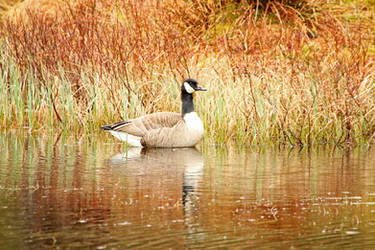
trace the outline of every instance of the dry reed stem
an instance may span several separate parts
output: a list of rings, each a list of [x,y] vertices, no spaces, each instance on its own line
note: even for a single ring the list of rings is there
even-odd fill
[[[0,104],[0,127],[28,127],[32,130],[46,128],[50,126],[78,132],[93,132],[100,124],[163,110],[179,111],[179,85],[183,78],[194,77],[211,90],[207,93],[198,96],[197,109],[205,121],[208,141],[225,142],[233,139],[246,143],[258,143],[271,142],[307,145],[330,142],[334,144],[372,142],[375,132],[374,73],[375,19],[369,13],[372,8],[362,3],[363,17],[357,16],[351,21],[345,20],[351,9],[342,4],[330,9],[329,1],[291,1],[287,4],[276,1],[250,1],[246,4],[235,1],[220,1],[215,4],[210,1],[197,0],[189,2],[152,0],[144,1],[127,0],[113,3],[107,0],[41,1],[25,1],[3,18],[0,31],[2,57],[0,62],[3,82],[6,86],[0,94],[5,101]]]

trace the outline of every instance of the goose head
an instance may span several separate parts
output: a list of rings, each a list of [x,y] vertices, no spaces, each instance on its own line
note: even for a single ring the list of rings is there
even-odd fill
[[[202,88],[198,83],[197,81],[191,78],[185,79],[181,87],[181,92],[183,93],[192,94],[197,91],[206,91],[207,89]]]
[[[187,78],[189,79],[184,80],[181,87],[182,110],[182,116],[184,117],[185,115],[189,113],[194,112],[193,95],[194,92],[199,91],[206,91],[206,89],[202,88],[198,83],[197,81],[191,78]]]

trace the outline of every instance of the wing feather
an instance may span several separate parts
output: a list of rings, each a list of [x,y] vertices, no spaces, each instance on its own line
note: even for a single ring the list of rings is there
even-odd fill
[[[124,132],[133,135],[142,137],[148,132],[155,129],[166,128],[170,128],[176,125],[179,121],[183,120],[181,114],[170,112],[158,112],[160,113],[155,113],[139,117],[140,118],[133,119],[126,121],[114,124],[112,130],[120,132]]]

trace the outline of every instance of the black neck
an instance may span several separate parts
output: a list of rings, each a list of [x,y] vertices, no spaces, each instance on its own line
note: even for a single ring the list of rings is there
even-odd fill
[[[182,116],[183,116],[188,113],[193,112],[194,112],[194,106],[193,99],[193,95],[188,93],[184,91],[183,91],[181,96],[182,102]]]

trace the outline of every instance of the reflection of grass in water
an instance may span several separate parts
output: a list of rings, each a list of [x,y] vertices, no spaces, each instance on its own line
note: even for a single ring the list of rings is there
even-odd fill
[[[27,3],[12,11],[13,15],[5,16],[1,33],[1,81],[6,87],[0,88],[0,128],[19,128],[28,127],[30,131],[41,130],[67,131],[73,134],[97,134],[101,125],[122,119],[126,119],[157,111],[180,111],[179,88],[182,79],[189,76],[197,78],[209,92],[196,94],[196,107],[205,124],[206,132],[205,143],[226,143],[233,139],[239,143],[267,143],[271,142],[302,145],[326,143],[342,144],[346,142],[357,143],[372,142],[374,138],[374,69],[373,58],[374,34],[370,27],[373,21],[368,15],[369,6],[362,2],[355,8],[364,15],[347,18],[352,6],[338,3],[335,9],[328,3],[298,5],[293,0],[284,5],[272,0],[268,9],[251,7],[228,2],[221,9],[209,1],[185,8],[186,2],[174,7],[174,11],[163,11],[171,7],[169,1],[154,7],[154,1],[148,1],[144,4],[127,0],[119,6],[93,5],[91,0],[65,3],[43,1],[26,11]],[[165,22],[173,18],[174,22]]]
[[[300,232],[304,232],[304,239],[323,237],[326,232],[336,232],[327,239],[332,243],[336,236],[342,242],[344,235],[359,232],[365,236],[374,231],[370,224],[372,216],[373,205],[361,204],[368,199],[372,199],[371,188],[375,182],[371,175],[371,152],[358,149],[351,151],[336,151],[333,155],[329,146],[310,151],[306,148],[285,150],[255,147],[244,149],[225,147],[207,147],[202,176],[194,192],[193,205],[189,211],[181,205],[183,174],[183,165],[178,154],[172,160],[164,151],[177,152],[176,150],[156,150],[146,158],[123,165],[111,166],[105,161],[116,152],[122,152],[120,143],[118,148],[112,143],[108,145],[99,138],[87,143],[85,139],[80,141],[61,135],[59,141],[57,135],[44,138],[32,137],[18,132],[0,132],[0,165],[0,183],[2,195],[1,199],[6,198],[12,206],[0,210],[9,212],[0,218],[1,225],[6,225],[5,232],[25,234],[23,244],[35,248],[52,245],[51,237],[55,237],[57,246],[68,248],[78,243],[87,246],[115,243],[126,247],[137,243],[138,238],[144,242],[143,228],[154,241],[155,237],[171,237],[191,235],[196,236],[196,231],[186,231],[199,225],[199,229],[214,236],[200,239],[199,243],[218,244],[211,239],[225,234],[229,238],[233,236],[254,241],[254,237],[262,237],[262,244],[275,242],[273,235],[279,240],[280,232],[288,234],[287,244],[295,241],[303,245]],[[199,244],[195,242],[184,242],[184,247]],[[238,244],[242,242],[227,240],[227,244]],[[362,182],[355,181],[363,178]],[[138,233],[141,237],[134,237]]]
[[[51,135],[43,134],[36,138],[28,133],[21,130],[11,131],[0,133],[0,142],[1,152],[0,164],[5,167],[0,168],[1,184],[10,190],[13,188],[20,189],[30,192],[37,189],[50,186],[53,178],[59,181],[53,185],[59,185],[59,188],[66,188],[70,190],[74,181],[75,175],[84,176],[82,179],[82,185],[95,179],[96,171],[88,171],[97,167],[98,161],[102,161],[105,154],[113,155],[113,150],[119,150],[121,144],[115,145],[111,144],[111,148],[107,148],[108,152],[102,150],[105,148],[101,145],[106,142],[99,139],[88,142],[86,138],[76,139],[66,134],[58,135]],[[102,144],[98,147],[98,140]]]

